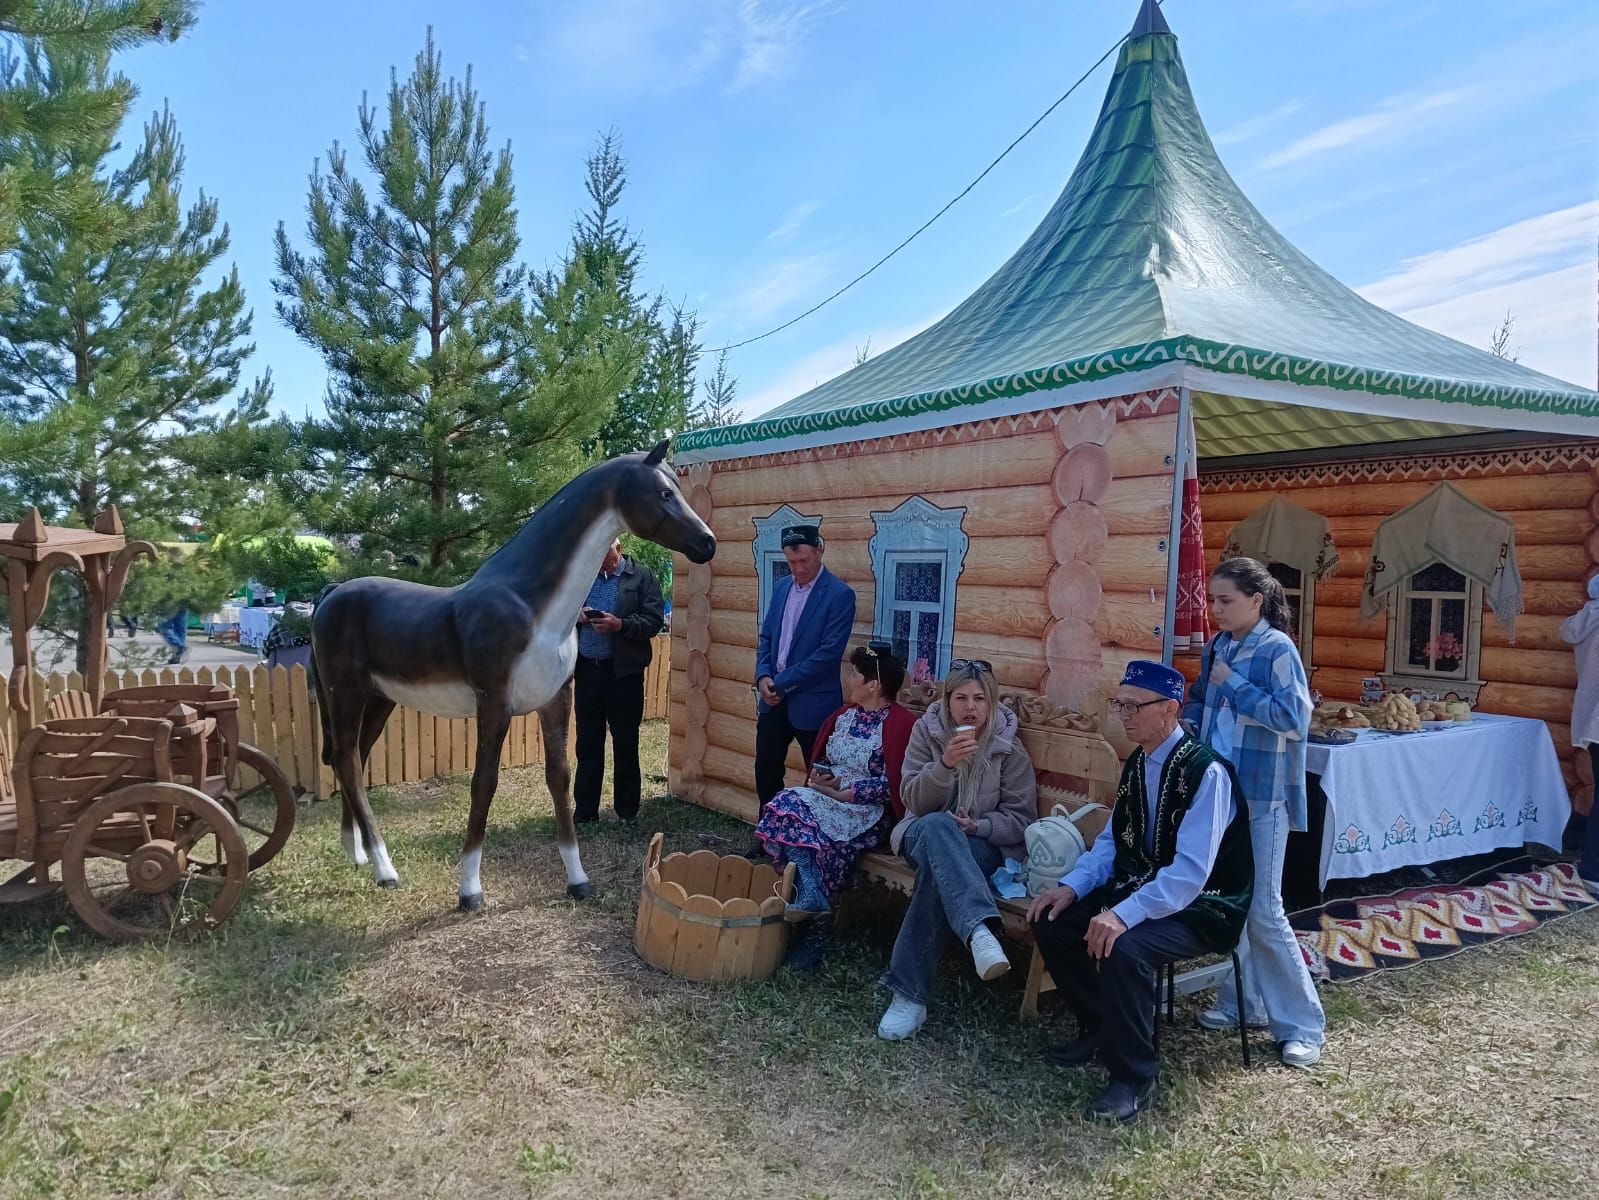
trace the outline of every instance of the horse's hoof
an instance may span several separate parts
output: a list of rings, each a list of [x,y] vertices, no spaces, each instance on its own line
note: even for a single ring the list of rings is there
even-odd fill
[[[588,899],[593,893],[593,888],[591,882],[586,882],[569,884],[566,890],[569,897],[578,900]]]
[[[391,890],[397,890],[400,886],[400,881],[396,878],[390,879],[379,879],[375,881],[379,888]]]
[[[459,895],[458,900],[458,912],[480,912],[486,907],[485,895],[480,892],[472,895]]]

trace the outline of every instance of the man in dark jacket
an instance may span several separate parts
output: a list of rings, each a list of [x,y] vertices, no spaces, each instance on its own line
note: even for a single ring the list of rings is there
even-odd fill
[[[614,761],[613,800],[618,817],[629,825],[635,820],[641,801],[639,734],[644,708],[644,676],[652,657],[652,640],[663,626],[663,598],[658,581],[650,570],[623,557],[619,541],[613,541],[588,595],[578,631],[578,657],[574,673],[577,764],[573,788],[575,821],[585,823],[598,820],[607,727],[611,735]]]

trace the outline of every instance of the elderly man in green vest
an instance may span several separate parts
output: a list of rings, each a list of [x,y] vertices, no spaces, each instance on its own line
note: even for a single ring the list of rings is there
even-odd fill
[[[1159,1070],[1153,1025],[1159,972],[1166,964],[1208,952],[1229,953],[1238,942],[1251,901],[1253,869],[1247,816],[1231,766],[1177,724],[1185,684],[1180,673],[1158,662],[1132,661],[1110,707],[1136,746],[1124,767],[1108,828],[1058,885],[1033,899],[1027,914],[1050,974],[1076,1016],[1080,1036],[1045,1053],[1056,1066],[1083,1066],[1098,1057],[1109,1073],[1109,1085],[1087,1110],[1091,1119],[1129,1121],[1152,1102]]]

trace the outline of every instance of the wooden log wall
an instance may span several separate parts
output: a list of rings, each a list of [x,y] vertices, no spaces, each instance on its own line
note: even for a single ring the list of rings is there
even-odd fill
[[[1160,654],[1178,395],[1167,391],[838,445],[689,466],[680,471],[685,494],[719,539],[713,562],[697,569],[680,560],[674,573],[669,780],[677,795],[753,822],[754,668],[760,590],[753,548],[755,522],[785,505],[821,517],[826,566],[857,591],[854,644],[872,636],[876,597],[869,542],[876,529],[872,518],[917,495],[942,508],[965,507],[962,529],[970,540],[957,589],[953,634],[957,656],[988,658],[1005,689],[1043,695],[1062,708],[1092,708],[1094,696],[1111,690],[1129,658]],[[790,778],[798,780],[803,763],[796,747],[789,755]]]
[[[1477,501],[1509,517],[1515,524],[1518,562],[1524,579],[1526,612],[1517,620],[1514,646],[1489,611],[1483,617],[1480,674],[1485,682],[1478,705],[1483,711],[1535,718],[1549,724],[1578,811],[1589,811],[1594,783],[1587,753],[1574,753],[1570,741],[1570,712],[1576,680],[1574,657],[1559,635],[1560,623],[1584,604],[1586,580],[1599,570],[1599,443],[1573,440],[1550,446],[1240,472],[1207,472],[1202,462],[1201,501],[1207,557],[1214,565],[1232,527],[1276,495],[1328,518],[1340,559],[1340,574],[1315,586],[1312,684],[1329,698],[1357,698],[1363,677],[1384,671],[1388,615],[1362,620],[1358,604],[1377,524],[1446,480]],[[1197,672],[1197,657],[1182,661],[1190,675]]]

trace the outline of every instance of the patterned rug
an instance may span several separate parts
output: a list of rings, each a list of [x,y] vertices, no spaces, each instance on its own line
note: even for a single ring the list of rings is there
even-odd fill
[[[1313,976],[1319,981],[1342,982],[1361,978],[1378,970],[1400,968],[1455,954],[1470,947],[1531,932],[1543,923],[1599,906],[1599,897],[1591,893],[1570,863],[1558,863],[1539,868],[1497,873],[1488,881],[1406,889],[1381,897],[1339,900],[1289,916]]]

